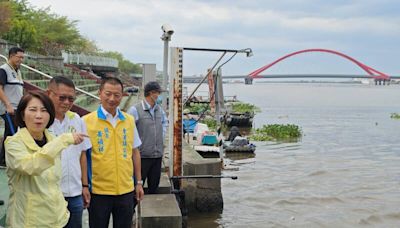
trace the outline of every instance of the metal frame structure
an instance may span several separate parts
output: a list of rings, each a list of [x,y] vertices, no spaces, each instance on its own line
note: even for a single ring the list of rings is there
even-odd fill
[[[208,78],[227,53],[235,53],[230,58],[218,67],[218,72],[222,66],[228,62],[238,53],[245,53],[247,57],[251,57],[253,53],[251,48],[239,49],[240,50],[228,49],[195,48],[185,47],[171,47],[171,71],[169,83],[169,96],[170,100],[169,107],[169,143],[168,148],[170,153],[169,162],[169,173],[170,177],[175,176],[182,176],[182,138],[183,134],[182,117],[183,113],[182,112],[183,107],[190,99],[204,81]],[[222,52],[221,56],[194,90],[184,103],[182,98],[183,70],[183,51],[195,51],[218,52]]]

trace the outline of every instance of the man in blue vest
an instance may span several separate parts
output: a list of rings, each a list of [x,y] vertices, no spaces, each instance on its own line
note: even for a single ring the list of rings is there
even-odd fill
[[[9,49],[9,57],[8,62],[0,66],[0,116],[5,120],[5,125],[3,139],[0,154],[0,165],[5,167],[5,158],[4,141],[6,137],[12,135],[16,131],[15,126],[14,114],[20,100],[23,95],[23,81],[21,76],[20,65],[22,64],[24,57],[24,50],[18,47],[14,47]],[[10,124],[6,114],[8,114],[13,124]]]
[[[166,115],[159,104],[161,99],[160,95],[163,90],[157,82],[151,81],[146,84],[144,88],[144,93],[145,99],[133,106],[128,111],[128,113],[134,116],[136,124],[142,144],[139,149],[141,156],[141,174],[143,182],[147,181],[148,189],[144,193],[151,194],[156,194],[160,180],[162,159],[164,146],[163,142],[167,126],[167,120]]]

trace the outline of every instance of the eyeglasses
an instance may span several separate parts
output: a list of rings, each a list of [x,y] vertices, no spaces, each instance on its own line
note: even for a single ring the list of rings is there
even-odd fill
[[[63,102],[68,99],[68,101],[72,103],[73,102],[75,101],[76,97],[72,96],[60,95],[52,90],[49,91],[53,92],[56,96],[57,95],[60,102]]]
[[[13,55],[10,57],[14,57],[20,59],[24,59],[24,55]]]

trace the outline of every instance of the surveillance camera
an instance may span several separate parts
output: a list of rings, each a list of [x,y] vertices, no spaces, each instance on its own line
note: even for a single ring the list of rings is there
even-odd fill
[[[163,24],[161,28],[163,31],[165,33],[169,35],[171,35],[175,32],[174,31],[170,25],[168,24]]]
[[[252,57],[254,55],[252,49],[248,48],[250,49],[246,52],[246,57]]]

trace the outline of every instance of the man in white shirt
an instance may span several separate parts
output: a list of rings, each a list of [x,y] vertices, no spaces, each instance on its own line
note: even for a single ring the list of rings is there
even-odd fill
[[[67,225],[65,227],[71,228],[82,227],[82,217],[83,209],[88,207],[90,202],[90,194],[88,186],[86,150],[92,147],[89,139],[85,139],[81,144],[69,146],[61,155],[62,174],[61,187],[64,196],[68,204],[68,209],[70,212],[70,218]],[[47,92],[55,107],[56,114],[54,122],[48,130],[57,136],[63,133],[78,132],[86,133],[86,128],[82,119],[75,113],[70,110],[76,97],[75,86],[71,80],[65,77],[58,76],[51,79],[48,88]]]

